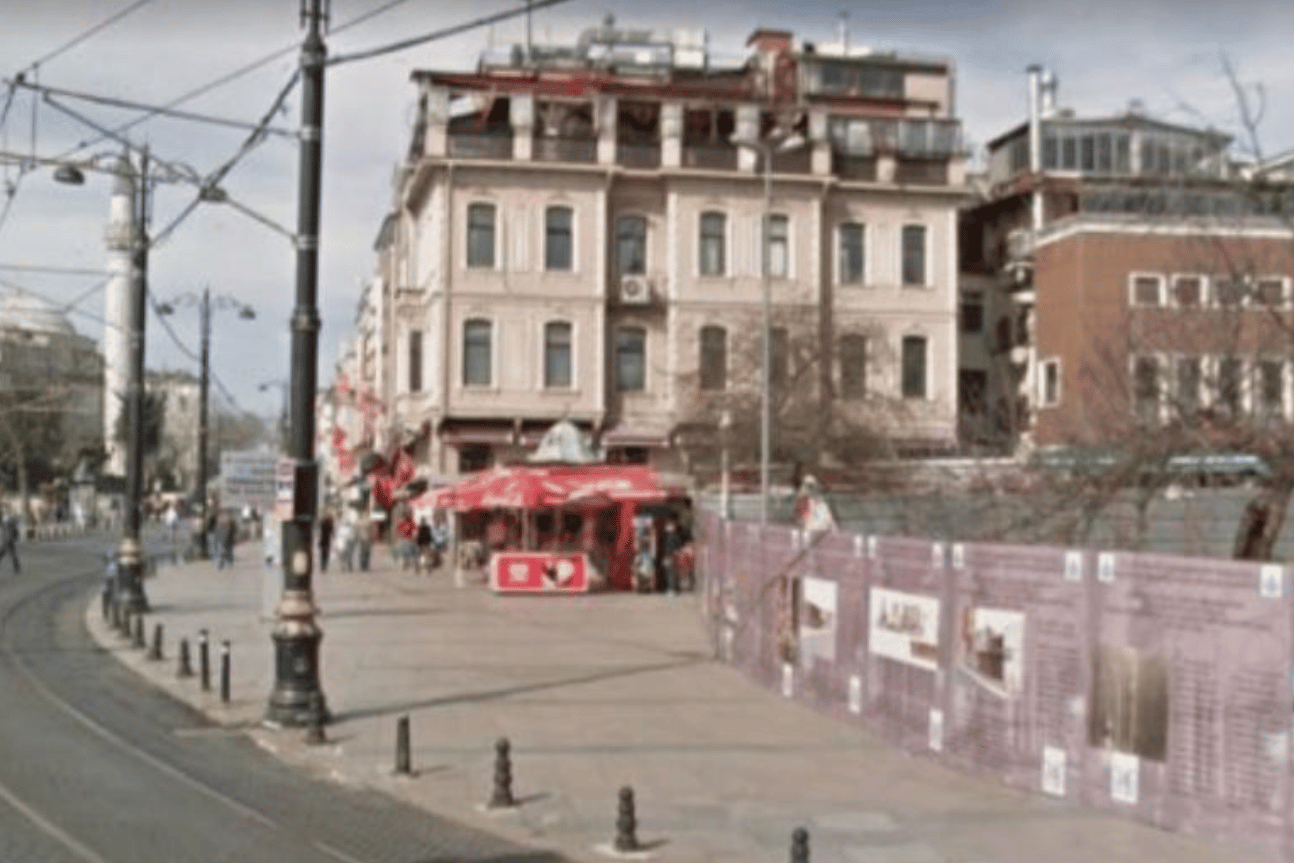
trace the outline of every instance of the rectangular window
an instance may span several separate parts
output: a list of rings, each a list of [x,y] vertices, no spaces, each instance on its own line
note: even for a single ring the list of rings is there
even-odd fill
[[[1234,309],[1242,306],[1244,298],[1244,286],[1240,280],[1227,277],[1214,277],[1213,282],[1213,298],[1216,305],[1221,308]]]
[[[616,259],[618,270],[621,275],[642,275],[646,273],[646,246],[647,224],[645,217],[636,215],[620,216],[616,224]]]
[[[919,336],[904,336],[901,345],[901,388],[903,397],[909,399],[924,399],[927,395],[927,338]]]
[[[646,390],[646,330],[636,327],[626,327],[616,330],[616,382],[619,390],[623,392],[641,392]]]
[[[1080,167],[1083,172],[1093,172],[1095,169],[1095,142],[1093,134],[1082,135],[1080,142]]]
[[[1203,288],[1202,279],[1197,276],[1176,276],[1173,281],[1173,299],[1176,306],[1184,308],[1192,308],[1199,307],[1203,301]]]
[[[1279,308],[1286,305],[1285,284],[1282,278],[1271,277],[1259,279],[1256,283],[1254,290],[1254,299],[1257,304],[1270,308]]]
[[[475,203],[468,206],[468,233],[467,266],[474,268],[493,268],[495,264],[495,227],[496,209],[493,204]]]
[[[1234,417],[1240,415],[1243,407],[1243,361],[1238,358],[1227,357],[1220,360],[1218,368],[1218,406]]]
[[[963,294],[960,309],[960,331],[965,334],[977,334],[983,331],[983,298],[981,292],[967,292]]]
[[[1042,157],[1042,166],[1044,170],[1056,170],[1059,166],[1057,139],[1054,135],[1048,134],[1043,138]]]
[[[1116,134],[1114,141],[1114,169],[1116,173],[1125,175],[1130,173],[1130,137],[1126,134]]]
[[[1202,378],[1201,363],[1199,357],[1179,357],[1176,364],[1176,373],[1175,390],[1178,414],[1182,417],[1189,417],[1195,414],[1201,407],[1200,392]]]
[[[770,382],[772,386],[778,388],[785,387],[789,378],[789,335],[787,329],[782,327],[770,328]]]
[[[902,229],[902,283],[906,286],[926,286],[926,228],[922,225],[905,225]]]
[[[551,271],[570,271],[573,266],[573,212],[570,207],[548,207],[545,212],[545,269]]]
[[[845,223],[839,227],[839,283],[843,285],[862,285],[865,280],[865,226],[858,223]]]
[[[723,213],[708,212],[702,214],[700,220],[699,251],[699,273],[704,276],[723,276],[726,272],[726,217]]]
[[[1096,169],[1098,172],[1107,174],[1112,172],[1113,168],[1113,156],[1112,139],[1110,133],[1102,133],[1097,136]]]
[[[490,321],[481,319],[472,319],[464,322],[463,363],[463,384],[467,386],[489,386],[492,382],[492,325]]]
[[[459,473],[470,473],[488,469],[493,461],[491,448],[487,445],[473,444],[465,444],[458,447]]]
[[[1265,419],[1281,419],[1284,414],[1284,363],[1280,360],[1262,360],[1258,366],[1258,382],[1259,409],[1261,417]]]
[[[1041,365],[1041,404],[1045,407],[1053,407],[1060,404],[1061,394],[1061,363],[1059,359],[1053,358],[1044,361]]]
[[[767,222],[767,263],[769,276],[776,278],[786,278],[789,273],[789,218],[784,215],[769,215]]]
[[[408,393],[419,393],[422,389],[422,375],[423,355],[422,334],[421,330],[411,330],[408,334],[407,356],[408,360]]]
[[[705,390],[724,390],[726,386],[727,355],[726,332],[722,327],[712,326],[704,326],[700,333],[700,389]]]
[[[1163,281],[1161,277],[1156,275],[1134,275],[1131,281],[1131,301],[1133,305],[1142,306],[1162,306],[1162,289]]]
[[[1157,424],[1159,419],[1159,399],[1160,395],[1159,366],[1157,358],[1143,356],[1135,358],[1133,373],[1133,391],[1135,415],[1142,424]]]
[[[1062,138],[1062,158],[1061,163],[1064,170],[1077,170],[1077,144],[1074,137],[1067,135]]]
[[[567,321],[546,322],[544,332],[544,387],[549,388],[569,388],[572,384],[572,325]]]
[[[843,399],[861,399],[866,397],[867,393],[866,375],[867,371],[867,342],[864,336],[857,334],[841,335],[839,349],[840,373],[840,394]]]

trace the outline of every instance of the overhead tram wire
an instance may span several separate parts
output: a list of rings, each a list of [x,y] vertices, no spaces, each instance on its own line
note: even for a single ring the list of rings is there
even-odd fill
[[[409,49],[430,42],[456,35],[474,29],[508,20],[568,2],[570,0],[534,0],[522,6],[474,19],[468,22],[435,31],[419,36],[375,48],[340,54],[326,61],[327,67],[355,61],[368,59]]]
[[[147,110],[137,117],[114,128],[115,133],[123,133],[163,112],[174,108],[255,71],[282,57],[300,50],[300,41],[295,41],[195,88],[161,105]],[[332,29],[333,33],[341,32],[409,0],[389,0],[386,5],[366,12]],[[97,137],[79,143],[74,147],[59,155],[57,159],[67,159],[110,138],[102,134]]]
[[[136,0],[134,2],[78,35],[62,45],[39,58],[27,66],[25,70],[30,70],[47,63],[78,45],[130,14],[153,0]]]

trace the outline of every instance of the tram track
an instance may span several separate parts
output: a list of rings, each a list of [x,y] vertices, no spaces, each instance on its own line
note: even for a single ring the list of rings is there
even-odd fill
[[[299,863],[413,863],[442,859],[554,861],[553,855],[519,847],[455,823],[427,816],[372,792],[347,789],[294,774],[238,736],[178,734],[211,725],[209,720],[174,702],[121,668],[85,631],[82,613],[98,576],[81,564],[33,585],[26,574],[0,586],[0,687],[6,706],[0,713],[0,808],[14,812],[47,849],[56,845],[60,853],[22,859],[122,863],[141,860],[140,835],[149,836],[148,858],[193,860],[274,859]]]

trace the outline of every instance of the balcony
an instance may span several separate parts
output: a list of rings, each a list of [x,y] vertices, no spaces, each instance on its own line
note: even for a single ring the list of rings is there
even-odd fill
[[[646,144],[617,142],[616,149],[616,163],[622,167],[642,169],[654,169],[659,167],[661,163],[661,148],[659,143]]]
[[[843,179],[873,182],[877,180],[878,174],[876,157],[851,155],[837,151],[833,151],[832,162],[832,170],[835,175]]]
[[[470,134],[456,133],[448,136],[448,152],[451,157],[473,159],[512,159],[512,134]]]
[[[682,166],[688,168],[732,171],[737,169],[738,159],[738,148],[732,145],[718,144],[685,144],[682,149]]]
[[[594,140],[553,137],[535,137],[533,144],[533,160],[545,162],[592,163],[597,162],[597,144]]]
[[[772,160],[772,169],[774,173],[793,173],[806,174],[812,172],[812,153],[808,147],[802,147],[788,152],[774,153]]]
[[[896,183],[907,185],[948,185],[948,162],[942,158],[926,159],[901,158],[896,161],[894,178]]]

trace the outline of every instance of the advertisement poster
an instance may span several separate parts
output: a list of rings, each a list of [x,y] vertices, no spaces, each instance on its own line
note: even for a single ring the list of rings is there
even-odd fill
[[[582,554],[521,553],[498,553],[492,557],[490,566],[491,588],[498,593],[586,593],[589,586],[587,561]]]
[[[834,662],[836,653],[837,627],[837,586],[834,581],[806,575],[802,581],[800,650],[805,668],[810,668],[815,657],[827,662]]]
[[[1024,676],[1024,638],[1025,616],[1022,612],[988,608],[968,607],[961,614],[959,638],[959,672],[987,691],[1004,698],[1018,696],[1023,688]]]
[[[938,665],[938,636],[940,601],[936,598],[878,587],[873,587],[870,592],[869,650],[875,655],[929,670],[936,670]]]

